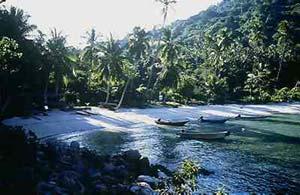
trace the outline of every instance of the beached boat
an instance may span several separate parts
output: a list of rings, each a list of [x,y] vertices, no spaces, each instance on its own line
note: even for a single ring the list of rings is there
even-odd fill
[[[176,134],[178,135],[182,138],[191,139],[208,140],[213,140],[224,139],[225,137],[230,135],[230,133],[229,131],[215,132],[189,132],[183,131],[179,133]]]
[[[157,124],[162,125],[177,126],[184,126],[187,122],[188,124],[189,120],[177,121],[172,121],[159,119],[154,122]]]
[[[204,118],[202,115],[199,119],[200,122],[204,123],[208,122],[206,123],[224,123],[229,119],[204,119]]]

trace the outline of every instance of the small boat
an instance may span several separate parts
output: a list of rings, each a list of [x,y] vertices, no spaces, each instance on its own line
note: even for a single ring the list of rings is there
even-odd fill
[[[157,124],[162,125],[177,126],[184,126],[187,122],[188,124],[189,120],[177,121],[172,121],[159,119],[154,122]]]
[[[229,119],[204,119],[202,115],[199,119],[200,122],[205,123],[203,122],[212,123],[224,123]]]
[[[189,132],[183,131],[179,133],[176,134],[179,135],[181,138],[192,139],[209,140],[213,140],[224,139],[225,137],[230,135],[230,133],[229,131],[215,132],[205,132],[207,133],[199,132]]]
[[[245,115],[243,116],[239,114],[233,119],[239,119],[243,120],[242,119],[249,120],[253,120],[265,118],[269,117],[266,115]]]

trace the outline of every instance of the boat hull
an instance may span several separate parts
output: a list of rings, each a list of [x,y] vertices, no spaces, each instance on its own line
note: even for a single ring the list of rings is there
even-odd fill
[[[176,126],[183,126],[190,121],[187,120],[185,121],[171,122],[173,121],[160,121],[156,120],[155,123],[161,125]]]
[[[224,123],[228,120],[226,119],[215,120],[211,119],[200,119],[200,122],[203,123]]]
[[[189,139],[209,140],[214,140],[223,139],[231,133],[228,131],[222,131],[224,132],[208,133],[199,133],[183,132],[177,134],[182,138]]]

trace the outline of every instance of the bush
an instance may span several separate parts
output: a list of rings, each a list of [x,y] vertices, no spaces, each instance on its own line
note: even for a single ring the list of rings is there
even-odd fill
[[[0,127],[0,189],[0,193],[7,194],[18,194],[21,190],[23,194],[33,194],[37,178],[33,171],[30,167],[34,167],[36,163],[37,147],[37,138],[33,133],[29,132],[28,134],[20,127],[13,128],[2,125]]]
[[[291,89],[288,94],[290,99],[292,100],[299,101],[300,101],[300,87],[295,87]]]
[[[286,87],[283,88],[278,90],[275,90],[275,92],[273,96],[271,98],[272,101],[277,102],[285,102],[289,100],[289,92],[290,90]]]
[[[271,99],[272,101],[276,102],[280,102],[295,101],[299,101],[300,99],[300,88],[296,87],[290,89],[286,87],[283,88],[278,90],[275,90],[275,92]]]
[[[178,171],[174,173],[172,181],[175,187],[176,193],[180,194],[184,194],[186,193],[188,194],[193,192],[196,188],[196,177],[200,170],[200,169],[194,162],[189,160],[185,160],[182,165],[181,169]]]

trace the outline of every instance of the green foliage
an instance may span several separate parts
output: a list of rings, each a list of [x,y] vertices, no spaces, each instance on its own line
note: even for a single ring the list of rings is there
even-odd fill
[[[28,22],[29,16],[22,10],[13,7],[8,9],[0,7],[0,36],[1,94],[0,103],[2,115],[17,114],[22,114],[33,109],[33,105],[43,106],[45,104],[56,105],[59,100],[69,104],[91,103],[95,106],[101,102],[107,103],[119,101],[119,105],[125,104],[139,106],[152,101],[158,101],[158,94],[163,94],[166,100],[177,101],[183,103],[193,100],[214,103],[224,103],[228,101],[266,102],[271,101],[287,101],[299,99],[298,89],[286,90],[292,88],[300,80],[299,55],[299,3],[292,1],[270,1],[258,0],[254,1],[238,0],[223,1],[192,17],[184,21],[177,21],[165,29],[165,23],[170,7],[178,1],[168,0],[159,0],[163,13],[163,28],[148,32],[137,26],[124,40],[115,40],[111,35],[107,40],[103,40],[94,29],[87,32],[85,37],[86,47],[82,49],[76,49],[67,45],[66,36],[54,28],[48,37],[40,31],[34,32],[37,28]],[[32,40],[32,34],[38,35]]]
[[[181,169],[174,174],[172,181],[175,187],[175,189],[176,193],[180,194],[185,193],[189,194],[193,192],[195,190],[196,186],[196,177],[199,172],[199,168],[194,162],[189,160],[185,160],[182,164]]]
[[[275,92],[272,96],[272,101],[277,102],[281,102],[294,101],[292,100],[299,101],[300,99],[300,89],[299,87],[295,87],[291,89],[290,89],[286,87],[279,89],[280,90],[275,90]]]

